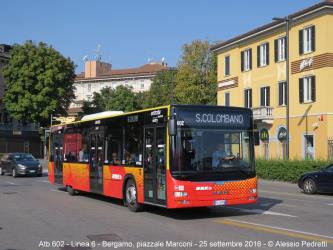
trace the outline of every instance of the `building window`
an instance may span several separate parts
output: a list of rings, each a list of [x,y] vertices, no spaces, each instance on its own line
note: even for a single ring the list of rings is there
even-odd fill
[[[244,92],[244,107],[248,108],[252,108],[252,89],[245,89]]]
[[[278,98],[279,102],[278,105],[281,106],[285,106],[287,103],[287,86],[286,82],[279,82],[278,85]]]
[[[315,26],[310,26],[312,27],[309,27],[299,31],[299,44],[300,44],[299,48],[299,52],[301,55],[307,53],[309,53],[315,51]]]
[[[307,76],[309,77],[300,78],[299,81],[299,99],[300,103],[304,103],[315,102],[316,98],[316,91],[315,76]]]
[[[88,87],[88,92],[92,91],[91,90],[91,84],[89,82]]]
[[[252,69],[252,49],[248,49],[246,50],[241,52],[241,71],[248,71]]]
[[[265,43],[260,45],[257,47],[257,66],[260,67],[266,66],[269,65],[269,43]]]
[[[313,160],[314,158],[314,136],[312,135],[305,134],[304,137],[304,154],[303,152],[304,156],[305,159],[309,159]]]
[[[270,87],[262,87],[260,92],[260,104],[263,108],[264,107],[270,106]]]
[[[285,37],[281,37],[283,38],[276,39],[274,43],[275,43],[275,62],[285,61],[286,59],[286,39]]]
[[[225,76],[229,76],[230,74],[230,56],[228,55],[227,57],[226,55],[224,59],[225,63]]]
[[[225,94],[225,106],[230,106],[230,93],[228,92],[226,93]]]
[[[92,99],[92,95],[86,95],[86,97],[87,101],[91,101]]]

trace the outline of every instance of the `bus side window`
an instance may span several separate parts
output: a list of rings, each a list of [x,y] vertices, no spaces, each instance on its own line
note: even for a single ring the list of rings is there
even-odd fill
[[[78,162],[88,162],[89,155],[88,142],[88,131],[86,128],[82,128],[80,131],[80,142],[78,146]]]
[[[105,135],[105,146],[104,150],[105,158],[104,163],[110,165],[114,166],[118,166],[122,164],[123,154],[123,143],[124,137],[123,122],[125,118],[123,117],[118,117],[116,118],[110,119],[107,123],[107,129]]]
[[[121,128],[115,129],[117,128],[113,129],[111,128],[106,138],[106,149],[105,149],[107,153],[106,162],[104,163],[107,163],[111,165],[119,165],[121,164],[122,154],[122,141],[123,139],[122,134],[122,130]]]
[[[125,143],[124,148],[125,160],[125,164],[128,165],[134,165],[141,166],[142,164],[142,129],[139,128],[142,126],[138,125],[138,121],[132,123],[128,122],[125,128]]]

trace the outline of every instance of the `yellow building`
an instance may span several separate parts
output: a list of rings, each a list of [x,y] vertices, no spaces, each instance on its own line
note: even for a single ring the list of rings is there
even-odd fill
[[[256,147],[256,156],[262,158],[284,158],[286,150],[286,54],[286,21],[275,21],[251,31],[216,45],[212,47],[212,51],[216,52],[218,57],[218,105],[237,106],[252,108],[255,122],[260,133],[261,144]],[[289,99],[290,159],[296,158],[300,159],[305,158],[322,159],[333,158],[333,0],[323,1],[306,9],[290,15],[289,42]]]

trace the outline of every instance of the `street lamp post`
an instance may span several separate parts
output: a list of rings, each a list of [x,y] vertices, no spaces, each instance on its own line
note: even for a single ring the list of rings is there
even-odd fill
[[[290,149],[289,140],[290,136],[289,135],[289,117],[290,119],[289,111],[290,107],[289,102],[289,31],[291,19],[289,16],[284,17],[286,18],[280,18],[276,17],[272,19],[276,21],[281,21],[285,22],[286,26],[285,25],[286,30],[285,45],[285,49],[286,69],[286,128],[287,132],[286,139],[286,159],[289,160],[289,153]]]

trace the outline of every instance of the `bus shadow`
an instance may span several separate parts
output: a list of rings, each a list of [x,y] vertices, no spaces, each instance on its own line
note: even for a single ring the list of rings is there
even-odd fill
[[[178,209],[168,209],[160,207],[155,206],[145,205],[143,209],[138,213],[149,213],[161,216],[168,217],[172,219],[179,220],[190,220],[210,218],[221,218],[238,216],[242,216],[263,214],[268,211],[275,206],[284,202],[278,199],[268,198],[260,197],[257,203],[253,204],[245,205],[221,206],[215,207],[184,208]],[[81,192],[77,195],[83,196],[103,202],[110,203],[114,205],[124,206],[122,200],[101,195],[91,193]],[[57,189],[66,192],[66,188],[62,187]],[[128,209],[125,206],[124,209]]]
[[[93,199],[103,202],[110,203],[115,205],[119,205],[123,206],[123,201],[120,199],[114,198],[107,196],[102,195],[100,194],[84,192],[85,191],[80,191],[74,196],[82,196]],[[56,189],[64,192],[67,192],[66,187],[60,187]]]
[[[167,210],[169,209],[150,206],[146,207],[145,211],[162,216],[163,216],[178,220],[190,220],[212,218],[224,218],[238,216],[242,216],[263,214],[268,211],[275,206],[284,202],[278,199],[264,198],[260,198],[256,204],[245,205],[241,205],[210,207],[196,208],[174,209]]]

